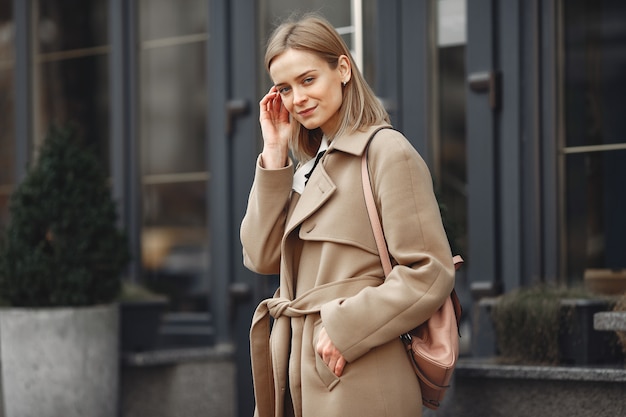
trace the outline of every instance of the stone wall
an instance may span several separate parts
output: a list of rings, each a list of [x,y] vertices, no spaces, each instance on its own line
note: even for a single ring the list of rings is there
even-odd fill
[[[142,354],[127,355],[123,362],[121,375],[120,416],[125,417],[168,417],[191,416],[218,417],[234,417],[236,413],[235,373],[236,369],[232,355],[232,348],[227,346],[204,349],[180,349],[169,351],[159,351]]]
[[[486,361],[474,362],[465,360],[461,362],[456,370],[453,386],[446,395],[444,403],[437,412],[425,411],[424,417],[531,417],[535,416],[570,417],[626,416],[626,369],[610,368],[543,367],[537,366],[504,366]]]

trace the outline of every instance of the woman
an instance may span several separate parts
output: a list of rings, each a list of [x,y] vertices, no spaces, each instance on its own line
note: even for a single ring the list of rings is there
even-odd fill
[[[274,84],[260,102],[260,122],[264,142],[241,231],[245,266],[259,274],[280,274],[280,285],[274,297],[261,303],[255,312],[251,332],[251,351],[257,416],[348,417],[414,417],[422,415],[418,381],[410,365],[399,335],[419,325],[441,306],[454,286],[454,269],[449,245],[445,234],[427,166],[405,137],[394,129],[382,129],[372,136],[380,127],[389,127],[389,117],[359,72],[343,40],[326,20],[311,14],[298,21],[289,21],[276,28],[267,46],[265,65]],[[394,269],[385,280],[366,209],[361,182],[360,161],[369,141],[368,158],[372,185]],[[300,162],[295,171],[289,152]],[[275,320],[269,338],[271,315]]]

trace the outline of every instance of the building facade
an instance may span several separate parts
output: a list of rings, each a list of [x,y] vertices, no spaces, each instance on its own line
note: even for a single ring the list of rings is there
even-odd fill
[[[113,194],[119,205],[120,223],[129,233],[134,259],[126,277],[169,295],[172,304],[161,331],[164,347],[234,343],[237,347],[242,415],[248,415],[250,389],[247,344],[249,322],[256,302],[274,292],[275,278],[255,276],[243,267],[238,232],[261,143],[256,104],[270,84],[262,64],[264,42],[275,23],[295,12],[313,10],[326,15],[348,42],[362,71],[391,114],[394,125],[405,133],[429,164],[444,212],[452,247],[468,261],[456,284],[467,305],[481,297],[539,283],[581,285],[588,271],[626,269],[626,198],[623,191],[626,177],[626,122],[620,103],[626,89],[626,3],[616,0],[203,0],[0,0],[0,228],[9,221],[8,205],[11,192],[25,174],[51,124],[72,123],[97,152],[110,177]]]

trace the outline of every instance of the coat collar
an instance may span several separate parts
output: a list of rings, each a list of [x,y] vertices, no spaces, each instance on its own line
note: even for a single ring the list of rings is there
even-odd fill
[[[310,183],[300,197],[290,218],[286,226],[285,237],[328,200],[335,191],[336,186],[321,163],[314,181]],[[348,135],[335,138],[331,143],[326,153],[327,154],[334,150],[345,152],[358,156],[362,155],[368,144],[370,138],[373,133],[382,128],[392,128],[387,124],[372,126],[364,130]]]
[[[336,138],[331,143],[329,147],[329,151],[333,149],[358,156],[362,155],[373,132],[385,127],[390,128],[393,126],[386,124],[372,126],[362,131],[358,131],[352,134]]]

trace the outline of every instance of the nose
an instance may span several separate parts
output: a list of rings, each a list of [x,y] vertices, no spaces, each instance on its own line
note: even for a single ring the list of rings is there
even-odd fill
[[[298,106],[304,103],[305,103],[308,98],[304,91],[300,88],[296,88],[293,90],[294,98],[294,105]]]

